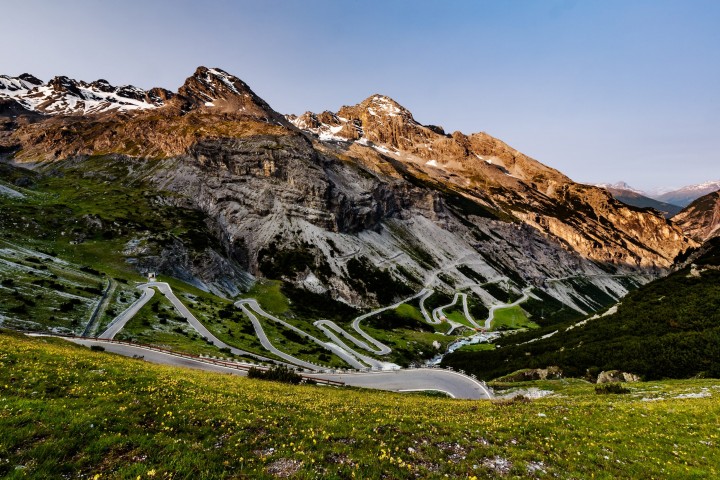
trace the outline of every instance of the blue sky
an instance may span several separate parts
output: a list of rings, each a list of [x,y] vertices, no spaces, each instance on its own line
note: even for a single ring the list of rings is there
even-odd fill
[[[90,81],[103,77],[112,83],[177,89],[198,65],[218,66],[240,77],[281,113],[330,110],[358,102],[374,93],[388,94],[413,112],[418,121],[468,133],[483,130],[581,182],[607,182],[622,180],[644,189],[678,186],[720,178],[720,0],[516,0],[476,1],[372,0],[142,1],[126,0],[122,2],[26,0],[4,4],[2,25],[4,44],[0,52],[0,73],[16,75],[27,71],[45,80],[59,74]]]

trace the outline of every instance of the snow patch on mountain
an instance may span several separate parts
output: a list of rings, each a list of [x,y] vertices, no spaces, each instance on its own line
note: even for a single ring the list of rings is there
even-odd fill
[[[646,195],[647,194],[643,191],[635,188],[631,186],[627,183],[623,181],[619,181],[613,184],[607,183],[595,184],[594,186],[601,188],[609,189],[622,190],[628,191],[642,195]]]
[[[661,195],[654,197],[655,198],[662,201],[679,205],[684,207],[701,197],[710,193],[720,190],[720,180],[715,180],[693,185],[690,185],[664,193]]]
[[[147,92],[131,85],[116,87],[101,79],[91,83],[70,79],[66,77],[56,77],[47,84],[26,73],[18,77],[0,76],[0,98],[9,98],[15,100],[28,110],[51,115],[70,114],[93,114],[114,111],[118,112],[136,110],[153,109],[164,104],[159,98],[155,98],[155,102],[150,101],[151,95]]]
[[[234,93],[239,94],[240,93],[235,86],[234,83],[237,79],[237,78],[231,75],[226,72],[216,69],[211,68],[207,70],[208,74],[206,79],[210,84],[212,81],[211,76],[213,76],[222,82],[228,89]]]

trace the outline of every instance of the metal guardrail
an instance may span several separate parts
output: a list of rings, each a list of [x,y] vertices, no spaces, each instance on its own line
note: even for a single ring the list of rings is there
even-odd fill
[[[216,359],[188,353],[174,351],[153,345],[108,339],[94,338],[68,334],[53,334],[52,336],[71,338],[88,341],[93,341],[140,347],[149,350],[206,363],[239,370],[248,371],[252,368],[257,368],[263,370],[267,370],[270,368],[260,365],[250,365],[242,364],[225,360]],[[303,380],[334,386],[344,386],[345,382],[315,377],[308,376],[300,374]]]

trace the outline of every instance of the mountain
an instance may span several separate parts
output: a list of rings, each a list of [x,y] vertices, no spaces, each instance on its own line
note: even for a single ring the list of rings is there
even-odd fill
[[[642,195],[646,194],[642,190],[636,189],[631,186],[627,183],[623,181],[620,181],[613,184],[606,183],[600,184],[596,184],[595,186],[602,188],[622,191],[626,191]]]
[[[662,213],[667,218],[671,218],[682,210],[682,207],[675,205],[663,202],[650,198],[641,191],[633,188],[624,182],[619,182],[615,184],[599,184],[595,186],[605,189],[612,194],[614,198],[626,204],[640,208],[652,208]]]
[[[687,206],[695,200],[709,193],[720,190],[720,180],[687,186],[671,191],[663,193],[654,197],[658,200],[683,207]]]
[[[720,191],[716,191],[699,198],[694,201],[675,217],[673,220],[687,235],[699,242],[703,242],[713,237],[720,235]]]
[[[131,85],[115,87],[102,78],[92,82],[77,81],[64,76],[57,76],[46,83],[27,73],[16,77],[0,75],[0,97],[15,102],[26,110],[51,115],[77,115],[152,109],[162,105],[173,95],[166,90],[157,88],[146,91]]]
[[[617,241],[610,240],[619,230],[633,237],[642,234],[630,218],[640,211],[636,209],[623,220],[614,213],[622,206],[601,189],[577,184],[559,172],[535,161],[485,133],[466,135],[460,132],[447,134],[438,126],[424,126],[418,123],[407,110],[392,100],[381,95],[374,95],[354,106],[342,107],[338,112],[306,113],[299,117],[290,117],[296,126],[312,133],[343,151],[357,151],[359,145],[368,146],[385,157],[401,163],[409,171],[431,179],[440,179],[445,185],[464,193],[475,201],[501,210],[541,231],[558,236],[571,243],[573,248],[594,259],[604,261],[609,261],[608,252]],[[603,224],[603,214],[613,217],[613,233]],[[581,221],[564,221],[569,210],[583,217]],[[658,228],[668,223],[649,214],[645,219],[653,218]],[[581,210],[593,211],[596,217],[579,214]],[[662,249],[661,240],[655,247]]]
[[[29,76],[5,77],[0,96],[24,108],[27,114],[5,114],[0,133],[0,151],[16,165],[30,167],[42,176],[67,179],[101,191],[105,197],[122,194],[148,204],[148,220],[128,213],[115,220],[106,212],[89,208],[95,230],[73,236],[76,243],[101,233],[125,244],[113,251],[140,269],[167,272],[207,290],[230,296],[247,287],[245,274],[279,280],[293,288],[357,305],[383,304],[427,284],[448,293],[467,287],[480,298],[492,298],[479,284],[502,282],[514,293],[531,284],[575,311],[592,311],[625,295],[632,288],[669,268],[678,254],[696,245],[681,230],[655,212],[624,205],[603,189],[579,184],[485,133],[447,133],[440,127],[418,123],[408,109],[380,94],[334,112],[283,117],[238,78],[220,69],[201,67],[174,93],[86,83],[58,77],[46,85]],[[202,224],[183,233],[158,232],[152,209],[195,210]],[[43,234],[65,243],[50,226],[38,225]]]

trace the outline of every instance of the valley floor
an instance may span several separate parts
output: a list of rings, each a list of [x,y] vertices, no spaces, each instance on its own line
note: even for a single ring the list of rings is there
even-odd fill
[[[707,380],[675,381],[631,384],[626,395],[596,395],[592,385],[579,381],[537,382],[521,386],[529,396],[550,395],[534,400],[466,401],[322,386],[294,386],[198,371],[165,367],[76,346],[58,339],[30,338],[3,330],[0,334],[0,476],[7,478],[287,478],[493,478],[504,476],[528,478],[716,478],[720,470],[719,454],[720,382]]]

